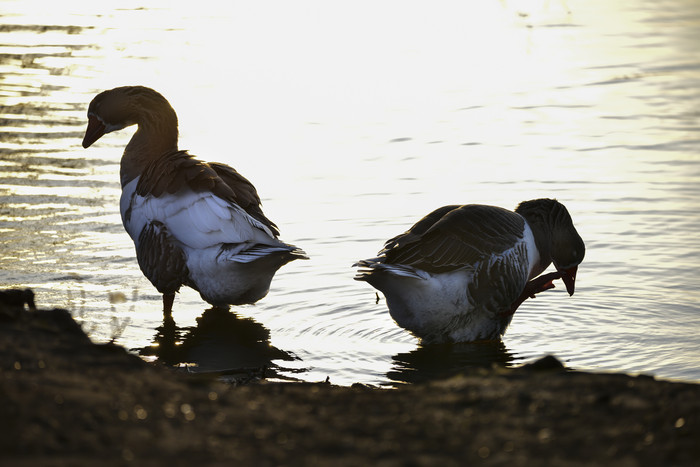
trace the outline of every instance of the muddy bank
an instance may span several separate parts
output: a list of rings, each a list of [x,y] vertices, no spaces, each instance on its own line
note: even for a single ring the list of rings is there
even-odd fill
[[[566,371],[555,359],[544,360],[529,367],[512,370],[480,370],[447,379],[390,390],[365,387],[340,387],[322,383],[262,383],[234,386],[205,377],[185,374],[147,363],[112,344],[94,345],[64,309],[28,311],[18,305],[0,305],[0,464],[5,465],[164,465],[214,465],[367,465],[467,465],[478,462],[496,465],[695,465],[700,456],[700,385],[657,381],[650,377]]]

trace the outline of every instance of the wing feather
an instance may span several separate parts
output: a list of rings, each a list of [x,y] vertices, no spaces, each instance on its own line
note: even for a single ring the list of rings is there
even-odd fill
[[[137,210],[141,220],[163,222],[172,237],[193,248],[204,248],[222,243],[278,244],[277,236],[279,232],[275,224],[265,217],[260,206],[260,200],[253,185],[231,167],[217,163],[208,164],[195,158],[185,151],[175,151],[164,155],[149,164],[138,179],[129,209],[130,216]]]
[[[243,210],[247,215],[256,220],[254,224],[261,225],[275,237],[279,236],[279,230],[275,224],[264,215],[261,206],[261,201],[253,184],[231,167],[220,163],[207,163],[197,159],[185,151],[175,151],[164,154],[149,164],[140,177],[136,189],[136,193],[141,196],[151,195],[157,197],[178,193],[185,187],[195,192],[209,192],[227,203],[235,204]]]
[[[419,240],[420,236],[445,215],[452,210],[461,207],[458,205],[448,205],[437,209],[425,216],[407,231],[386,241],[384,247],[379,253],[379,255],[399,245],[403,246],[408,243]]]
[[[221,219],[226,219],[231,217],[231,213],[225,201],[218,197],[212,196],[204,198],[209,208],[215,215]]]
[[[465,205],[460,207],[446,206],[435,211],[420,221],[405,233],[390,240],[383,251],[387,263],[409,265],[431,272],[445,272],[476,263],[494,255],[498,255],[512,248],[522,239],[524,228],[524,220],[518,214],[499,207],[479,205]]]
[[[279,236],[279,230],[277,226],[264,215],[261,206],[261,201],[255,188],[252,183],[231,167],[220,163],[210,163],[210,166],[215,170],[217,174],[234,192],[237,204],[246,211],[246,213],[263,225],[272,232],[274,236]]]

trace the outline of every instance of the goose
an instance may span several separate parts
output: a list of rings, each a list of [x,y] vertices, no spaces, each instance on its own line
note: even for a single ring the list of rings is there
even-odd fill
[[[308,259],[302,249],[279,240],[279,228],[263,214],[259,196],[253,184],[227,164],[204,162],[178,147],[178,118],[170,103],[158,91],[142,86],[124,86],[101,92],[92,99],[87,110],[88,123],[82,146],[88,148],[105,134],[137,124],[137,129],[125,148],[120,165],[121,196],[120,211],[124,227],[134,243],[139,266],[145,276],[162,295],[164,316],[171,316],[175,294],[184,284],[200,292],[202,299],[216,307],[254,303],[267,295],[272,278],[278,269],[292,260]]]
[[[475,204],[443,206],[430,213],[405,232],[387,241],[377,257],[358,261],[356,280],[365,281],[384,294],[389,311],[396,323],[427,343],[465,342],[501,339],[517,308],[529,297],[554,287],[553,280],[562,279],[570,296],[574,294],[576,271],[585,254],[585,247],[565,206],[554,199],[535,199],[520,203],[514,212],[500,207]],[[557,272],[541,275],[553,262]]]

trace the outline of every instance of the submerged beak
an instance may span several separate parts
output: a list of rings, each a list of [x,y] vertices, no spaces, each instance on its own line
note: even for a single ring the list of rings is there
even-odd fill
[[[105,134],[106,127],[98,118],[93,115],[88,115],[88,126],[82,143],[82,147],[87,148]]]
[[[575,279],[577,271],[577,266],[570,267],[571,268],[559,271],[562,275],[562,279],[566,287],[566,289],[570,296],[574,294],[575,286]]]

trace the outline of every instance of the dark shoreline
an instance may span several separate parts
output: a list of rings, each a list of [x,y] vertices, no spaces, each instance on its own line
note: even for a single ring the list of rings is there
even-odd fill
[[[493,465],[697,465],[700,454],[700,384],[658,381],[650,377],[568,371],[552,357],[519,369],[477,369],[452,378],[388,390],[364,386],[342,387],[324,383],[257,383],[234,387],[201,375],[189,375],[146,362],[113,344],[93,344],[64,309],[27,311],[17,305],[0,305],[0,464],[5,465],[163,465],[234,465],[395,465],[470,465],[477,462]]]

